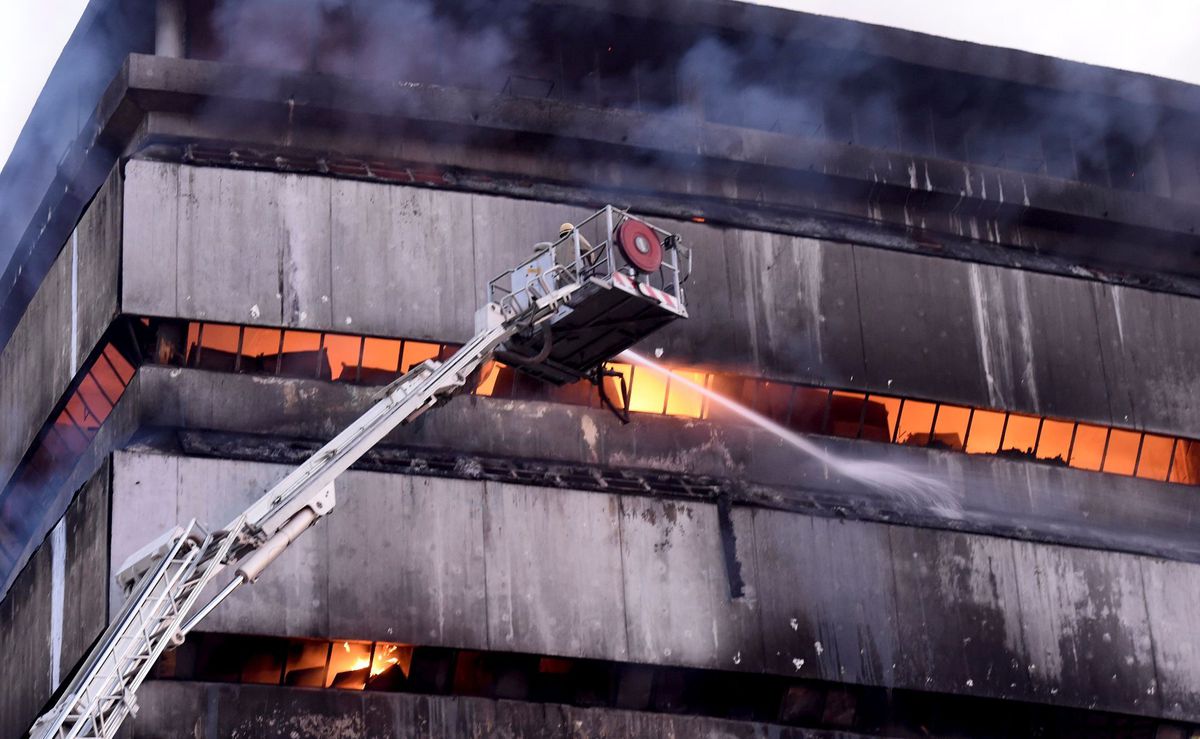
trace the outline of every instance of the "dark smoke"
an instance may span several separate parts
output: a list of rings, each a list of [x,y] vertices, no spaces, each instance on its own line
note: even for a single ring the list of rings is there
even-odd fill
[[[521,14],[498,12],[506,3],[471,2],[450,4],[416,0],[226,0],[212,14],[213,56],[224,61],[263,67],[405,82],[442,82],[461,79],[465,70],[477,77],[479,83],[495,82],[513,65],[516,39],[525,33]]]
[[[35,236],[58,213],[34,212],[45,196],[58,194],[51,184],[64,163],[64,156],[81,135],[101,95],[118,72],[128,53],[152,51],[154,29],[144,24],[145,0],[112,0],[106,3],[92,3],[84,12],[30,114],[0,176],[0,350],[6,345],[17,317],[24,308],[24,300],[31,296],[50,257],[42,255],[40,263],[26,264],[28,240],[22,245],[22,237]],[[111,160],[98,172],[86,173],[102,178],[111,165]],[[12,74],[24,74],[26,70],[5,70]],[[34,280],[22,279],[32,274]]]
[[[578,5],[544,5],[516,0],[441,3],[425,0],[224,0],[216,5],[198,55],[249,65],[403,83],[435,84],[509,94],[544,96],[569,101],[685,117],[918,155],[965,161],[1126,189],[1142,189],[1147,170],[1157,165],[1146,152],[1168,122],[1162,109],[1093,93],[1064,92],[918,67],[869,51],[880,46],[878,36],[895,32],[866,25],[820,19],[799,20],[792,32],[768,26],[746,32],[682,25],[664,29],[661,24]],[[1068,91],[1077,65],[1045,59],[1038,63],[1048,85],[1059,80]],[[1153,100],[1153,82],[1126,74],[1117,93]],[[747,15],[774,22],[778,14],[752,12]],[[966,46],[964,56],[986,51]],[[1001,52],[986,58],[1012,59]]]

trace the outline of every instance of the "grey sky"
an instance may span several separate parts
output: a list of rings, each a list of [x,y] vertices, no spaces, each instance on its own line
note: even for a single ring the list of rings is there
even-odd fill
[[[1100,65],[1133,70],[1200,84],[1200,0],[1002,0],[996,3],[979,0],[762,0],[761,3],[886,25],[987,44],[1020,49]],[[0,161],[5,161],[50,70],[86,4],[86,0],[6,0],[0,4]]]
[[[1014,48],[1087,63],[1141,72],[1200,84],[1200,3],[1196,0],[1003,0],[987,2],[980,0],[758,0],[764,4],[868,22],[1001,47]]]
[[[0,4],[0,161],[6,161],[25,121],[53,65],[78,21],[87,0],[6,0]]]

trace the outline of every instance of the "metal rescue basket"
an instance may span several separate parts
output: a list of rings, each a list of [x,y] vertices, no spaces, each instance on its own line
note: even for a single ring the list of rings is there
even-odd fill
[[[683,287],[690,273],[690,253],[678,236],[609,204],[578,224],[564,224],[556,241],[538,243],[534,257],[489,281],[487,300],[498,307],[504,319],[521,313],[529,304],[567,286],[579,285],[552,318],[512,337],[495,357],[532,376],[559,385],[585,378],[595,381],[604,363],[671,321],[688,317]]]

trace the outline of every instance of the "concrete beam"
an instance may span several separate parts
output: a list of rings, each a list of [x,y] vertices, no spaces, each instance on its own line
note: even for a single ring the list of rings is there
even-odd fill
[[[511,172],[541,180],[568,180],[592,189],[613,188],[667,194],[691,200],[691,212],[708,207],[710,200],[753,200],[756,210],[802,206],[831,216],[892,223],[900,232],[926,234],[944,251],[955,238],[1058,253],[1100,267],[1095,239],[1113,238],[1142,246],[1141,261],[1125,247],[1104,254],[1125,272],[1145,265],[1146,244],[1177,240],[1164,256],[1195,242],[1197,222],[1190,204],[996,168],[707,122],[699,118],[666,117],[552,101],[538,101],[420,85],[374,89],[370,83],[345,82],[334,89],[320,80],[198,61],[132,57],[131,83],[146,88],[138,98],[163,107],[163,114],[151,116],[136,149],[159,143],[183,157],[212,157],[233,148],[276,152],[257,164],[237,153],[223,163],[314,171],[337,161],[334,150],[349,158],[344,165],[418,158],[436,166],[467,171],[462,184],[472,182],[470,171]],[[258,78],[249,97],[220,103],[223,117],[194,121],[178,95],[221,98],[234,79]],[[382,139],[374,116],[395,116],[399,110],[407,136],[401,141]],[[334,132],[317,119],[328,107],[341,111],[343,125]],[[556,154],[559,140],[577,142],[569,158]],[[269,91],[282,88],[306,92],[276,101]],[[361,176],[372,177],[370,164]]]

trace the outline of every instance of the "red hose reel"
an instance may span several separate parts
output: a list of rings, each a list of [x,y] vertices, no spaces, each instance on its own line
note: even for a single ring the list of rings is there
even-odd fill
[[[644,223],[631,219],[623,221],[617,229],[616,239],[621,252],[627,262],[641,272],[649,273],[656,272],[662,264],[663,254],[662,243],[653,229]]]

